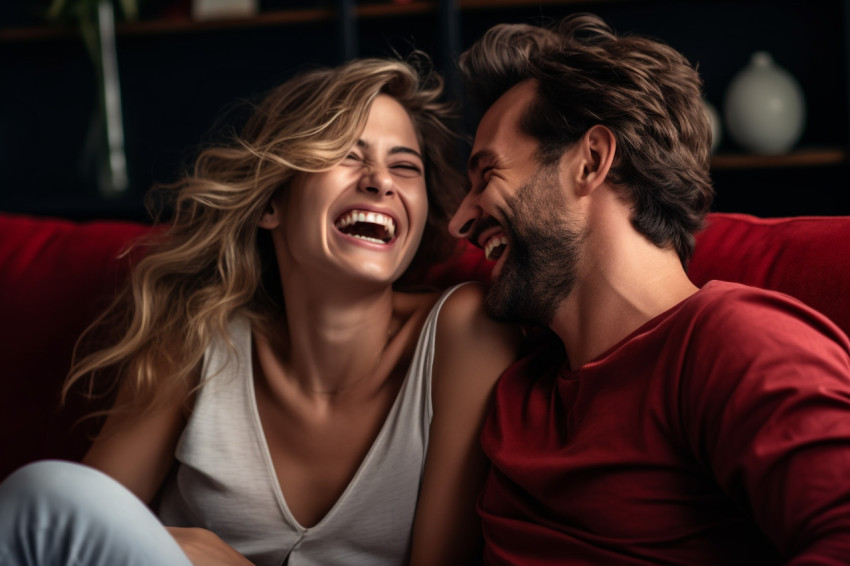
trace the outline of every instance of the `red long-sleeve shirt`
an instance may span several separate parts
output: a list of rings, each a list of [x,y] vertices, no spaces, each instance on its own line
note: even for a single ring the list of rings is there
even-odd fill
[[[708,564],[850,564],[850,341],[824,317],[787,296],[730,283],[710,282],[695,295],[650,321],[595,360],[572,372],[568,369],[561,344],[555,339],[546,341],[504,374],[497,387],[494,408],[484,426],[481,442],[494,465],[478,503],[486,540],[485,559],[492,564]]]

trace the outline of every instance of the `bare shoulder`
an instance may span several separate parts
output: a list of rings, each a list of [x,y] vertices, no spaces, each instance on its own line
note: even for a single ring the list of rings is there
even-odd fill
[[[438,323],[438,334],[444,338],[469,342],[485,342],[492,341],[501,342],[505,341],[518,343],[521,336],[520,327],[514,324],[497,321],[486,312],[485,301],[488,289],[486,285],[473,282],[457,288],[446,300],[440,312]]]
[[[485,303],[488,287],[482,283],[472,282],[458,287],[446,298],[440,310],[437,321],[434,368],[435,382],[451,380],[453,375],[484,376],[485,380],[493,382],[510,363],[516,359],[522,339],[522,332],[518,325],[496,321],[486,313]],[[425,293],[395,293],[395,315],[407,323],[415,321],[413,326],[419,328],[440,297],[441,292]]]
[[[395,316],[403,317],[415,317],[428,314],[441,295],[441,291],[417,291],[413,292],[403,291],[394,291],[393,296],[393,306]]]
[[[486,286],[479,283],[470,283],[457,288],[445,301],[438,318],[435,361],[446,375],[463,375],[493,383],[504,370],[516,359],[522,339],[522,332],[518,325],[497,321],[488,315],[485,308]]]
[[[496,321],[487,314],[485,307],[487,286],[471,282],[456,289],[446,299],[438,316],[431,381],[432,419],[422,487],[415,520],[411,564],[467,564],[480,562],[480,523],[476,511],[476,500],[489,467],[481,447],[479,435],[489,409],[493,389],[502,373],[517,358],[522,334],[519,327]]]
[[[476,512],[476,501],[488,469],[488,463],[481,447],[479,435],[489,409],[492,392],[500,376],[517,357],[522,334],[519,327],[495,321],[486,313],[485,304],[487,286],[471,283],[457,288],[446,298],[438,316],[431,381],[431,397],[433,412],[421,492],[415,520],[410,564],[474,564],[480,562],[480,521]]]

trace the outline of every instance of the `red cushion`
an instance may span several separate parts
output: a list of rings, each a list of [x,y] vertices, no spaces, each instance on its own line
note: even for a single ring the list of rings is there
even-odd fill
[[[0,406],[0,480],[21,464],[40,458],[53,457],[78,459],[86,448],[91,427],[71,427],[87,408],[77,400],[62,410],[58,409],[59,392],[67,371],[74,342],[85,327],[108,302],[126,276],[132,257],[117,259],[120,250],[151,227],[136,223],[112,221],[81,223],[0,213]],[[844,331],[850,333],[850,294],[846,291],[850,277],[850,217],[811,217],[763,219],[745,215],[714,213],[709,215],[707,229],[697,236],[697,247],[688,272],[698,286],[713,278],[736,281],[785,292],[800,299],[832,318]],[[442,288],[466,280],[489,281],[491,264],[484,259],[482,251],[464,241],[459,243],[456,254],[448,261],[430,267],[425,282]]]
[[[850,216],[763,218],[738,213],[710,213],[707,219],[706,228],[696,236],[697,245],[688,270],[691,280],[699,286],[712,279],[732,281],[783,292],[795,297],[830,317],[846,334],[850,332]],[[427,276],[442,287],[465,280],[489,281],[491,263],[486,261],[481,250],[464,241],[459,244],[457,254],[450,261],[433,266]]]
[[[82,405],[76,400],[62,411],[58,407],[60,389],[68,368],[73,346],[77,337],[99,311],[105,306],[126,274],[130,259],[116,260],[118,253],[130,240],[150,229],[142,225],[128,222],[98,222],[80,224],[59,220],[0,214],[0,363],[0,416],[0,480],[22,463],[44,457],[79,458],[87,445],[86,434],[91,427],[78,427],[72,430],[72,425],[82,412]]]
[[[425,284],[443,289],[465,281],[477,281],[489,283],[494,263],[486,260],[482,250],[473,245],[466,239],[459,241],[454,253],[448,260],[431,266],[425,273]]]
[[[795,297],[831,318],[846,333],[850,334],[850,218],[841,216],[823,217],[758,218],[750,215],[727,213],[714,213],[709,215],[706,229],[698,235],[696,249],[689,267],[689,274],[694,283],[700,286],[710,279],[728,280],[783,292]]]

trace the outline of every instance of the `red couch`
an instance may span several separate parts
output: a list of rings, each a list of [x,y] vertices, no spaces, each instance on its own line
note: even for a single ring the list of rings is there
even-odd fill
[[[61,409],[58,404],[60,387],[68,368],[71,352],[77,336],[109,299],[125,277],[134,255],[118,258],[119,251],[151,228],[139,223],[112,221],[81,223],[0,213],[0,424],[0,481],[22,464],[45,457],[79,459],[87,448],[93,424],[73,426],[87,408],[77,398]],[[805,217],[764,220],[747,215],[714,213],[709,216],[707,228],[699,235],[689,274],[698,286],[711,279],[731,280],[783,291],[800,299],[827,315],[846,332],[850,334],[850,217]],[[476,248],[461,246],[457,258],[432,268],[427,278],[441,287],[465,279],[487,280],[489,269]]]

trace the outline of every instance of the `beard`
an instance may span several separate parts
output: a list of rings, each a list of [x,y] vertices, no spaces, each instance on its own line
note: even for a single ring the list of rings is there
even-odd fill
[[[557,165],[542,168],[507,201],[503,216],[507,225],[503,226],[509,241],[508,255],[500,273],[493,282],[487,296],[486,305],[492,317],[500,320],[548,325],[552,322],[558,307],[567,297],[575,285],[581,246],[587,234],[578,231],[571,219],[559,179]]]

